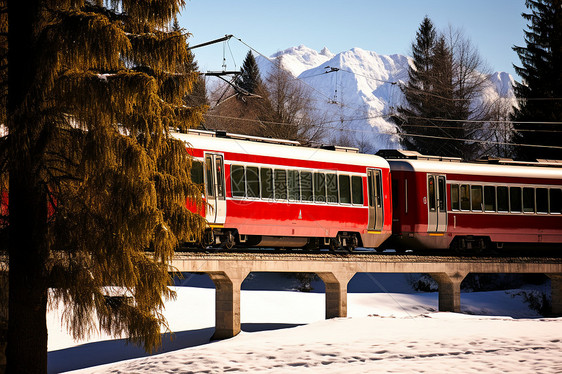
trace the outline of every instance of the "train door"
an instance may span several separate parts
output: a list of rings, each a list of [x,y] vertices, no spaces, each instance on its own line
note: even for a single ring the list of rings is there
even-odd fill
[[[373,169],[367,169],[368,200],[369,207],[368,230],[381,231],[383,227],[383,202],[382,179],[381,170]]]
[[[427,195],[428,217],[428,232],[445,232],[447,227],[447,213],[446,190],[446,177],[442,175],[427,174]]]
[[[206,196],[208,205],[206,215],[207,221],[211,224],[224,224],[226,216],[225,182],[224,165],[224,159],[222,155],[214,154],[205,154],[205,176]]]

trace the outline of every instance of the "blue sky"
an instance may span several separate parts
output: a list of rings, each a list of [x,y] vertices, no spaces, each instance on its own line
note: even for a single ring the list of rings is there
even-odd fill
[[[334,54],[357,47],[383,54],[410,54],[411,45],[418,27],[425,14],[430,17],[438,30],[446,30],[449,25],[461,29],[478,49],[482,58],[487,62],[492,71],[505,71],[515,76],[512,64],[520,64],[517,56],[511,49],[513,45],[524,45],[523,30],[527,27],[520,13],[527,11],[522,0],[349,0],[343,1],[321,0],[189,0],[179,19],[181,26],[191,33],[190,44],[194,45],[218,38],[228,34],[233,34],[258,51],[268,56],[278,51],[301,44],[319,51],[326,45]],[[223,54],[223,42],[215,45],[193,50],[201,70],[222,70]],[[248,48],[237,40],[231,39],[226,48],[227,69],[239,69]]]

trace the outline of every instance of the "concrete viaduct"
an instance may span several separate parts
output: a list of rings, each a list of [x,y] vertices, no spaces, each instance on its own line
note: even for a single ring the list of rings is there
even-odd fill
[[[173,271],[184,272],[207,273],[216,286],[216,322],[214,339],[231,338],[241,331],[240,314],[240,292],[242,283],[250,272],[300,272],[315,273],[325,282],[326,294],[326,318],[347,317],[347,284],[356,273],[429,273],[438,284],[439,300],[439,311],[460,312],[460,285],[468,273],[544,273],[551,278],[552,309],[553,315],[562,315],[562,258],[485,258],[430,256],[361,254],[337,255],[322,253],[317,254],[291,253],[179,253],[175,255],[171,265]]]

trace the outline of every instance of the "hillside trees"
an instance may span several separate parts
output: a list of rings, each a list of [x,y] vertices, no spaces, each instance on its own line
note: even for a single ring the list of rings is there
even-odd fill
[[[262,80],[259,68],[253,55],[250,50],[245,58],[239,75],[234,78],[231,84],[224,82],[217,84],[211,88],[211,99],[215,106],[211,109],[206,117],[206,125],[208,128],[248,135],[261,136],[261,126],[260,117],[264,110],[265,101],[264,99],[265,87]]]
[[[487,106],[475,105],[479,96],[489,83],[487,78],[485,66],[476,49],[460,32],[451,29],[446,33],[437,33],[431,21],[426,16],[419,28],[412,46],[413,62],[408,71],[409,81],[401,88],[408,105],[397,107],[397,114],[393,118],[401,135],[403,144],[407,148],[426,154],[433,154],[468,158],[473,157],[478,153],[477,147],[469,140],[476,139],[483,135],[482,127],[475,127],[471,121],[486,121],[490,117]]]
[[[521,99],[519,105],[515,110],[513,118],[516,135],[514,143],[538,146],[544,147],[534,147],[524,146],[518,147],[517,152],[518,157],[523,159],[532,160],[539,158],[554,159],[562,159],[562,149],[553,147],[559,147],[562,143],[562,90],[562,0],[527,0],[526,5],[530,12],[521,15],[529,22],[525,34],[525,46],[517,46],[513,48],[519,57],[522,66],[514,66],[518,75],[522,78],[521,82],[516,82],[514,88],[516,96]]]
[[[314,100],[311,89],[295,78],[283,68],[282,59],[275,60],[265,80],[262,79],[259,69],[252,54],[248,52],[241,75],[236,83],[252,95],[245,95],[223,86],[219,86],[217,91],[220,102],[206,115],[208,127],[249,135],[302,141],[307,142],[320,140],[323,136],[322,131],[323,116],[315,109]],[[230,96],[225,95],[225,90],[230,91]]]
[[[63,301],[66,309],[63,319],[75,338],[82,337],[98,328],[110,334],[127,334],[132,341],[142,342],[148,350],[159,344],[161,327],[166,325],[161,310],[165,298],[173,297],[167,265],[179,241],[197,237],[204,223],[203,219],[184,208],[187,197],[198,201],[200,193],[189,178],[190,160],[184,145],[168,136],[169,127],[187,129],[201,122],[202,109],[184,106],[182,99],[192,86],[198,74],[186,68],[186,37],[180,32],[166,31],[185,1],[135,1],[36,0],[24,2],[12,0],[4,2],[1,25],[8,25],[8,72],[1,87],[7,87],[6,101],[0,114],[9,134],[3,143],[2,176],[9,181],[9,317],[7,359],[7,373],[47,372],[46,312],[49,287],[54,301]],[[113,285],[111,294],[104,294],[104,286]]]
[[[264,105],[264,110],[261,118],[263,122],[263,134],[270,137],[308,142],[321,140],[322,134],[322,115],[316,110],[313,96],[310,88],[292,76],[282,65],[282,59],[277,59],[266,80],[266,97]]]

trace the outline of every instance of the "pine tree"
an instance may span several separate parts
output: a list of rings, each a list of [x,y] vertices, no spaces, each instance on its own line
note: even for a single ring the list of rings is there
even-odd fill
[[[169,127],[187,129],[201,122],[202,110],[184,106],[182,99],[191,88],[198,74],[185,68],[187,56],[186,37],[179,32],[169,31],[171,22],[184,4],[183,0],[151,1],[53,0],[3,1],[0,26],[8,25],[8,73],[0,77],[7,86],[7,98],[0,114],[9,134],[3,143],[2,177],[9,182],[9,312],[7,373],[47,372],[46,312],[49,287],[54,301],[63,301],[66,307],[64,321],[75,338],[84,337],[97,328],[111,334],[126,333],[132,341],[144,344],[149,350],[160,342],[160,328],[167,325],[161,311],[164,299],[173,297],[167,264],[179,242],[197,237],[205,221],[185,208],[186,198],[199,200],[200,193],[189,178],[190,160],[183,144],[169,136]],[[104,286],[112,285],[114,294],[104,295]]]
[[[262,82],[258,65],[251,51],[249,51],[246,56],[244,60],[243,65],[241,69],[241,74],[238,78],[236,82],[237,86],[241,88],[251,94],[256,94],[263,83]]]
[[[436,32],[431,21],[426,16],[419,27],[412,48],[413,62],[408,69],[409,81],[401,88],[408,105],[398,107],[396,116],[391,117],[396,125],[404,147],[411,150],[416,150],[424,154],[430,154],[468,158],[473,157],[478,149],[469,140],[477,138],[482,134],[475,130],[468,120],[486,121],[490,117],[487,108],[473,104],[488,83],[485,68],[476,50],[461,33],[451,31],[448,36]]]
[[[516,96],[521,99],[513,117],[514,125],[517,135],[513,141],[519,144],[540,145],[545,147],[518,147],[517,152],[519,158],[530,160],[539,158],[554,159],[562,159],[562,150],[558,148],[548,148],[552,146],[559,147],[562,143],[562,125],[547,124],[547,122],[562,122],[562,0],[527,0],[526,5],[530,12],[522,15],[529,22],[525,37],[526,46],[522,47],[516,46],[512,49],[518,54],[522,66],[514,66],[518,75],[522,78],[521,82],[516,82],[514,88]]]
[[[466,116],[459,116],[458,105],[463,103],[460,101],[450,100],[455,97],[455,90],[453,66],[454,65],[452,53],[448,47],[444,37],[440,36],[437,40],[432,50],[431,67],[429,73],[430,88],[427,95],[430,103],[428,106],[427,118],[425,121],[427,127],[426,131],[430,134],[439,138],[427,138],[423,140],[431,154],[459,157],[463,156],[462,143],[457,140],[464,138],[465,134],[463,128],[463,124],[459,122],[451,122],[446,120],[452,118],[462,118]]]
[[[432,67],[433,56],[433,52],[436,40],[436,32],[432,21],[426,16],[423,20],[416,34],[416,38],[412,46],[412,53],[413,61],[408,70],[408,82],[402,87],[402,91],[408,104],[407,106],[401,106],[397,108],[397,115],[392,118],[398,127],[399,133],[404,134],[401,138],[402,145],[407,149],[413,150],[417,150],[423,154],[429,154],[433,153],[432,144],[432,140],[422,137],[414,136],[420,134],[427,135],[433,133],[434,129],[426,128],[426,120],[418,117],[431,118],[430,110],[432,97],[424,93],[431,90],[430,76]],[[412,136],[404,135],[411,134]]]

